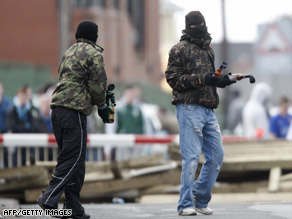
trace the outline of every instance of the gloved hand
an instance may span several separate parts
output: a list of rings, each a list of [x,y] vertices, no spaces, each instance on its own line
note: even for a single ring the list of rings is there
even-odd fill
[[[109,105],[110,100],[112,104],[115,105],[116,105],[115,102],[115,94],[113,92],[109,91],[110,92],[106,92],[106,104]]]
[[[105,123],[109,123],[109,116],[110,114],[114,114],[114,110],[113,112],[107,105],[106,107],[102,109],[98,109],[98,114],[102,119],[104,124]]]
[[[215,76],[214,77],[212,73],[210,73],[203,76],[203,82],[205,85],[216,86],[218,82],[219,78]]]
[[[223,88],[234,83],[236,83],[236,79],[231,77],[232,72],[231,74],[230,72],[221,76],[217,85],[219,87]]]

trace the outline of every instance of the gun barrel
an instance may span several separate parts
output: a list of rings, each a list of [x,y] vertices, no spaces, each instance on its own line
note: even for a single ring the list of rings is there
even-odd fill
[[[249,82],[251,83],[255,83],[256,80],[255,80],[254,76],[246,74],[238,73],[233,73],[235,74],[231,74],[231,77],[237,80],[240,80],[245,78],[249,78]]]

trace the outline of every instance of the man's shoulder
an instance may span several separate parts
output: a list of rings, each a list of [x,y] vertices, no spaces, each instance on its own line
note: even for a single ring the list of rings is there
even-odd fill
[[[281,114],[277,114],[271,117],[271,122],[276,122],[280,120],[283,120],[283,116],[282,118]]]
[[[200,49],[200,47],[199,47],[194,44],[193,44],[187,40],[182,40],[176,44],[171,48],[170,53],[170,54],[174,55],[175,54],[187,54],[191,52],[192,53],[199,53]]]
[[[90,55],[101,55],[102,51],[103,53],[103,48],[96,44],[88,44],[86,45],[87,53]]]
[[[190,43],[188,41],[184,40],[181,41],[174,45],[171,49],[171,51],[175,50],[179,51],[183,50],[187,47],[188,47]]]
[[[74,44],[73,44],[70,49],[76,50],[77,52],[81,52],[80,54],[92,56],[93,55],[99,55],[103,52],[103,48],[96,44],[84,42],[78,42]]]
[[[4,107],[10,107],[12,104],[12,100],[10,98],[3,96],[2,102],[1,106],[3,104]]]

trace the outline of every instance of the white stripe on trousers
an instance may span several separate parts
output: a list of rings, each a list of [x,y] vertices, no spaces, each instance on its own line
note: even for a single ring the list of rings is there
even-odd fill
[[[82,152],[83,142],[83,133],[81,121],[80,117],[80,113],[78,111],[79,125],[80,123],[81,135],[81,143],[80,152],[78,157],[74,164],[66,175],[62,180],[54,189],[48,197],[45,203],[46,205],[51,196],[54,192],[62,183],[71,172],[77,163],[80,158]]]

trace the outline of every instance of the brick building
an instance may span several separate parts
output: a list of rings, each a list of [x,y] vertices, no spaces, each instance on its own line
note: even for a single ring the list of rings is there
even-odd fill
[[[105,49],[104,54],[106,69],[109,80],[114,81],[143,81],[153,83],[159,83],[162,77],[162,73],[160,68],[159,45],[159,1],[133,0],[41,0],[28,0],[24,1],[12,0],[0,0],[0,62],[27,63],[35,65],[44,65],[49,66],[51,74],[56,75],[61,54],[74,42],[74,33],[79,22],[83,20],[93,20],[99,25],[99,35],[98,44]]]
[[[8,62],[19,62],[30,63],[38,65],[48,65],[56,71],[59,60],[59,29],[57,5],[57,1],[47,1],[30,0],[26,1],[8,0],[10,1],[0,0],[0,60]]]

